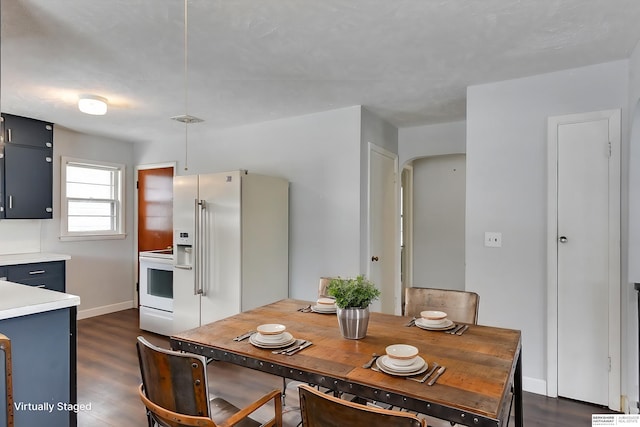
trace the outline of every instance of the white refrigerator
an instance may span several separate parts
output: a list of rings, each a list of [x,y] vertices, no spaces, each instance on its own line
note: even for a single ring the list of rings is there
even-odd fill
[[[173,326],[174,332],[186,330],[288,297],[288,222],[288,181],[282,178],[253,174],[242,171],[174,177],[173,219],[174,223]]]

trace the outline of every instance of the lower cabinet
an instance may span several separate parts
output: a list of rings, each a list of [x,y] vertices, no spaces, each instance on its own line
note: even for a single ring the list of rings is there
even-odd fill
[[[52,262],[33,263],[27,264],[11,265],[0,267],[0,278],[5,277],[8,281],[32,286],[41,287],[47,289],[61,292],[65,292],[65,261],[50,261]],[[6,270],[5,275],[2,275],[2,268]]]
[[[0,321],[0,332],[11,339],[12,355],[13,407],[15,426],[20,427],[42,426],[53,427],[77,427],[77,411],[82,410],[77,403],[77,373],[76,369],[77,355],[77,314],[76,307],[72,307],[1,320]],[[0,393],[0,426],[5,426],[7,402],[4,393]],[[0,363],[0,376],[4,379],[4,363]]]

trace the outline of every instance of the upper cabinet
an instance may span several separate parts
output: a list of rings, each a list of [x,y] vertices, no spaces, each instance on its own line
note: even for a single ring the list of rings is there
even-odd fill
[[[0,151],[0,218],[11,219],[43,219],[52,218],[53,152],[53,124],[29,118],[2,113]]]
[[[2,113],[3,125],[3,134],[5,143],[49,149],[53,149],[53,124],[34,119]]]

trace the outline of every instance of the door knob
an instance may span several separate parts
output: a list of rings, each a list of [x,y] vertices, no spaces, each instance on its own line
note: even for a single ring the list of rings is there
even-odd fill
[[[378,261],[379,260],[378,256],[372,256],[371,261],[374,262]]]
[[[568,240],[566,236],[560,236],[558,240],[559,240],[560,243],[566,243]]]

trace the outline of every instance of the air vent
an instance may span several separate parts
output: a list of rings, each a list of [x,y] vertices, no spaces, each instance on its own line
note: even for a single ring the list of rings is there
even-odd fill
[[[179,116],[171,117],[172,120],[175,120],[183,123],[188,124],[203,122],[205,120],[189,115],[181,115]]]

